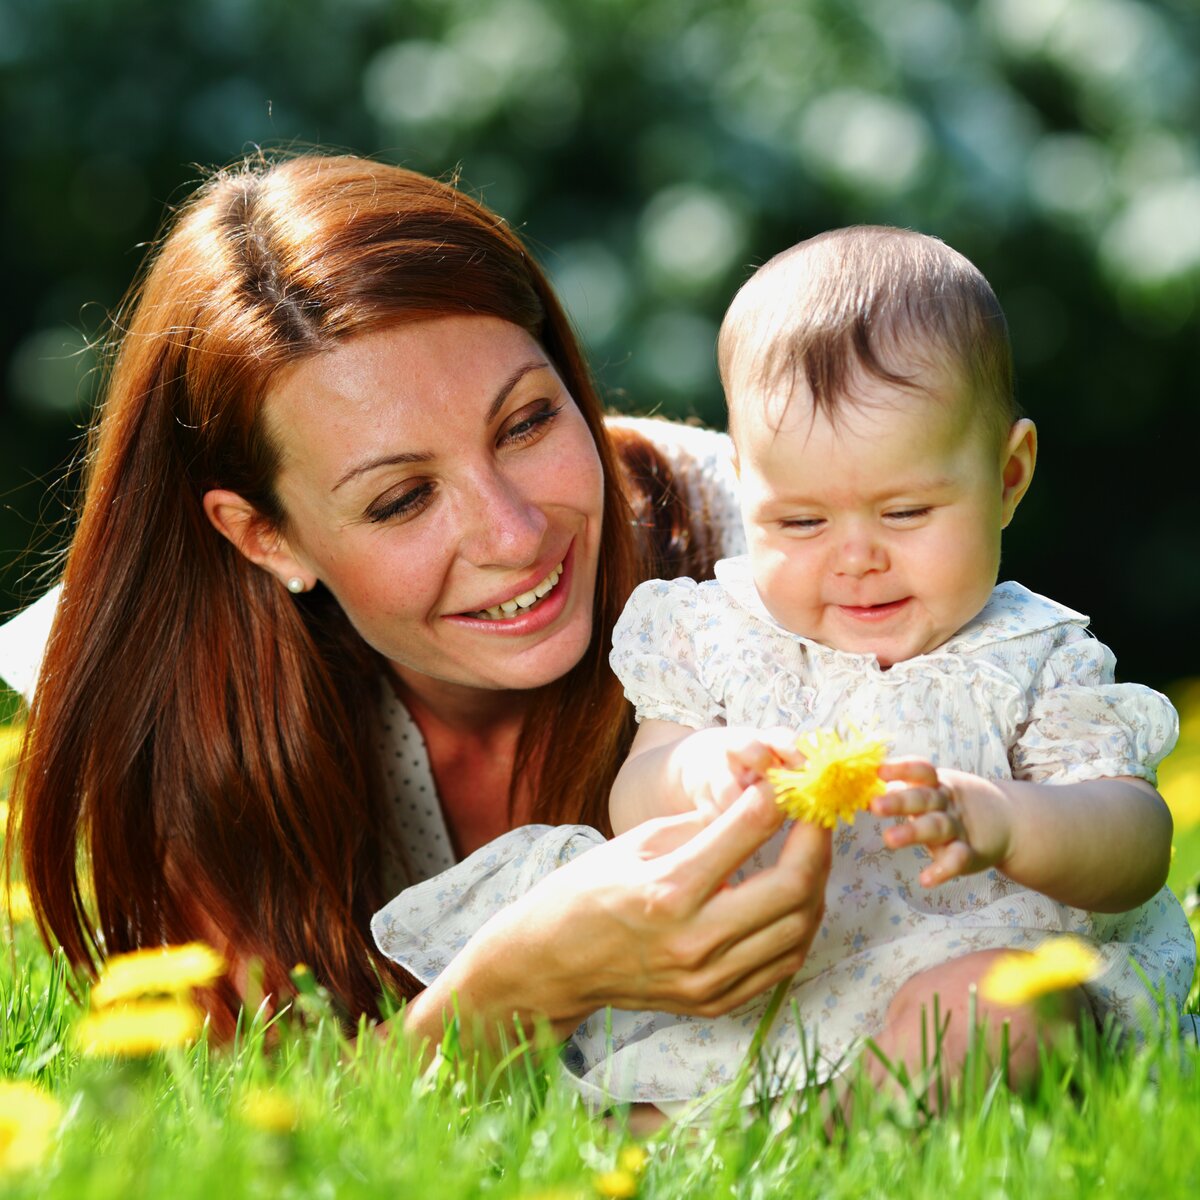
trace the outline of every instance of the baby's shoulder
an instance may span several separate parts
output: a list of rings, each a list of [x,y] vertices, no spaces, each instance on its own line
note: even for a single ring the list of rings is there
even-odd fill
[[[1048,672],[1076,657],[1088,660],[1111,658],[1111,653],[1088,629],[1089,617],[1012,581],[998,584],[981,613],[952,639],[946,648],[952,656],[974,664],[979,671],[1028,693],[1044,683]]]
[[[1091,640],[1092,636],[1088,631],[1089,617],[1010,580],[996,585],[982,611],[950,640],[946,648],[958,654],[1003,657],[1047,653],[1062,644],[1079,640]]]

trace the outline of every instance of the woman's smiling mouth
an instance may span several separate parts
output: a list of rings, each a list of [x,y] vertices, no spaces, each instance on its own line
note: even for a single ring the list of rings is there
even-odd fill
[[[531,588],[498,605],[464,614],[470,618],[496,621],[507,620],[533,607],[554,589],[562,575],[563,563],[559,562],[546,577]]]

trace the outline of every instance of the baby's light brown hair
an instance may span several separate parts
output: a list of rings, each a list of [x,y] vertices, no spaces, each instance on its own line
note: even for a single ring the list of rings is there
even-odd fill
[[[825,232],[785,250],[758,269],[736,295],[723,320],[718,341],[718,361],[730,413],[731,432],[737,435],[735,403],[747,389],[787,402],[800,381],[807,383],[814,411],[835,422],[840,409],[855,401],[856,386],[871,378],[917,392],[931,393],[930,381],[949,382],[954,394],[964,394],[999,436],[1005,435],[1020,414],[1014,395],[1012,361],[1007,325],[997,298],[984,276],[968,259],[935,237],[892,227],[856,226]]]

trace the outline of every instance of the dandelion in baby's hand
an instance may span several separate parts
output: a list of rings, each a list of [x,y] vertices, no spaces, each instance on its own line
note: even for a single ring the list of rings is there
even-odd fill
[[[1033,1001],[1042,996],[1077,986],[1094,978],[1101,970],[1104,962],[1095,949],[1083,940],[1072,937],[1058,937],[1043,942],[1031,953],[1014,953],[998,958],[981,982],[979,991],[983,997],[999,1005],[1013,1007]]]
[[[220,954],[200,941],[173,946],[147,949],[114,956],[107,963],[91,993],[91,1006],[97,1008],[148,995],[182,995],[194,988],[208,986],[224,972],[225,964]]]
[[[101,1009],[84,1016],[76,1030],[76,1042],[84,1055],[101,1056],[141,1057],[159,1051],[189,1044],[200,1034],[205,1016],[198,1007],[190,1002],[172,1000],[145,1000]]]
[[[778,767],[767,770],[767,779],[774,786],[777,804],[789,817],[831,829],[841,820],[852,825],[857,812],[867,808],[873,798],[884,793],[887,788],[878,775],[878,769],[885,759],[888,747],[884,740],[867,737],[850,727],[844,737],[834,730],[817,730],[804,734],[797,740],[796,748],[806,759],[801,768]]]
[[[6,1171],[26,1169],[38,1165],[45,1156],[61,1117],[61,1107],[57,1100],[33,1084],[17,1081],[0,1081],[0,1170]]]

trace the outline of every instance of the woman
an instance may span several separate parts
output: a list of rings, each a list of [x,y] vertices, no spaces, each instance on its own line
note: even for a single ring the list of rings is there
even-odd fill
[[[621,432],[625,475],[570,328],[542,274],[502,221],[460,192],[418,174],[357,159],[304,156],[274,165],[258,160],[215,176],[183,208],[118,318],[119,344],[87,453],[86,484],[14,792],[23,866],[44,936],[88,969],[101,954],[204,936],[223,947],[234,968],[210,1004],[219,1027],[230,1027],[246,962],[260,959],[268,992],[285,996],[292,964],[306,961],[352,1015],[376,1013],[381,977],[411,999],[416,991],[369,943],[368,917],[399,886],[438,869],[427,842],[444,817],[450,861],[518,823],[584,821],[601,826],[609,784],[630,738],[628,711],[606,663],[610,627],[636,581],[652,575],[705,572],[724,548],[683,501],[691,485],[636,431]],[[798,826],[778,867],[732,890],[720,882],[779,825],[767,799],[752,793],[707,829],[692,817],[652,823],[564,868],[489,925],[407,1009],[406,1026],[417,1039],[438,1038],[450,1002],[487,1022],[544,1015],[562,1033],[602,1005],[722,1013],[796,969],[819,923],[828,839]],[[95,931],[76,864],[82,841],[95,898]],[[418,779],[395,782],[398,753]],[[398,786],[410,825],[389,805]]]

